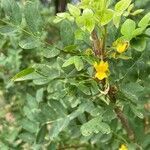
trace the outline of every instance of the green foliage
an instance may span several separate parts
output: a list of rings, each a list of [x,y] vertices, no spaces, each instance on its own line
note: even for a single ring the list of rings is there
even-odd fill
[[[112,150],[119,149],[120,145],[124,144],[129,149],[141,149],[148,150],[150,145],[149,140],[150,135],[149,126],[143,121],[149,117],[150,67],[150,55],[149,51],[150,45],[148,41],[149,37],[150,13],[138,15],[144,11],[135,6],[131,0],[110,1],[104,0],[82,0],[78,5],[68,4],[66,12],[60,13],[55,17],[50,13],[53,9],[52,5],[46,7],[38,1],[29,1],[1,0],[0,39],[0,86],[0,149],[60,149],[76,147],[83,149],[103,150],[108,149]],[[102,80],[96,76],[104,76]]]
[[[5,13],[5,15],[9,17],[11,22],[15,25],[20,25],[22,20],[22,15],[21,10],[19,6],[16,2],[17,1],[11,0],[2,0],[1,3],[2,9],[4,9]]]
[[[38,3],[34,2],[29,2],[31,1],[27,2],[24,9],[24,13],[27,25],[28,25],[28,28],[32,31],[30,32],[37,33],[40,31],[41,27],[42,19],[38,10]]]
[[[32,68],[28,68],[24,70],[23,70],[17,74],[11,79],[14,81],[18,81],[23,80],[24,77],[34,72],[34,69]]]
[[[126,36],[124,37],[128,40],[131,40],[133,36],[133,33],[135,29],[136,25],[134,21],[129,19],[127,19],[123,24],[121,28],[121,32],[123,36]],[[129,29],[129,27],[130,27],[130,28]]]
[[[67,60],[66,61],[63,65],[62,67],[66,67],[70,65],[74,64],[76,69],[79,71],[81,71],[84,67],[82,59],[78,56],[73,56],[75,57],[72,57]]]
[[[73,5],[69,4],[68,5],[68,9],[70,13],[73,17],[76,17],[80,16],[80,12],[81,13],[79,8]]]
[[[131,0],[122,0],[118,2],[115,6],[115,10],[119,12],[122,12],[126,10],[129,6],[131,2]]]
[[[93,133],[98,134],[96,133],[102,132],[104,134],[109,134],[110,132],[110,128],[107,123],[102,122],[102,118],[99,116],[95,118],[94,118],[81,126],[81,132],[84,136],[88,136],[92,134]]]
[[[150,13],[149,13],[145,15],[141,20],[138,25],[140,27],[145,27],[145,28],[149,25],[150,19]]]

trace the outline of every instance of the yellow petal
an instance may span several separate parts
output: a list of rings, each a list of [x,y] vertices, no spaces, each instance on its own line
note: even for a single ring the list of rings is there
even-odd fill
[[[128,47],[128,42],[120,42],[119,44],[118,42],[116,49],[117,47],[117,52],[122,53],[126,51]]]
[[[109,70],[108,67],[108,65],[109,67],[108,62],[101,61],[99,64],[96,62],[94,63],[94,67],[97,72],[105,72]]]
[[[105,70],[108,71],[108,66],[109,68],[108,62],[105,62],[104,65]]]
[[[99,70],[100,72],[104,72],[108,71],[108,62],[101,61],[99,65]]]
[[[122,144],[120,148],[118,149],[121,150],[128,150],[127,146],[123,144]]]
[[[105,62],[102,60],[101,60],[99,64],[101,66],[103,66]]]
[[[102,79],[107,78],[107,74],[104,72],[97,72],[95,75],[95,77],[99,79],[100,80],[104,80]]]

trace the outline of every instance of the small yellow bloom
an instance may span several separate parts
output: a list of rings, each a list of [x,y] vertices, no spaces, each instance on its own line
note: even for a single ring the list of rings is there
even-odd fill
[[[124,41],[120,42],[116,45],[117,52],[122,53],[126,51],[129,45],[128,42],[122,42]]]
[[[125,39],[118,39],[113,43],[113,47],[115,47],[118,53],[122,53],[126,51],[127,50],[129,46],[129,42],[124,40]]]
[[[103,80],[103,79],[108,77],[108,73],[109,69],[108,66],[109,68],[108,63],[108,62],[101,61],[99,64],[96,62],[94,63],[94,67],[96,71],[95,77],[99,79],[99,80]]]
[[[123,144],[122,144],[120,148],[118,149],[121,150],[128,150],[127,146]]]

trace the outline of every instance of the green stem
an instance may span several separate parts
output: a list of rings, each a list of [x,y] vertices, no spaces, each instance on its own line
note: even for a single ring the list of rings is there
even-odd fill
[[[104,54],[106,46],[107,38],[107,26],[104,26],[104,30],[103,41],[103,45],[102,49],[103,53]]]

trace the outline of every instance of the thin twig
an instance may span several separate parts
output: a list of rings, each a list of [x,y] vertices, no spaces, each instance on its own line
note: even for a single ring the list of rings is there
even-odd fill
[[[117,105],[114,109],[115,112],[118,118],[121,122],[121,123],[125,129],[127,133],[130,140],[134,141],[135,137],[134,132],[129,123],[128,120],[122,111]],[[109,97],[112,103],[115,104],[116,102],[116,97],[117,91],[116,87],[111,86],[109,91],[108,94]]]
[[[92,40],[93,40],[93,44],[95,56],[102,56],[102,47],[101,49],[102,45],[101,47],[101,42],[97,35],[96,30],[94,29],[91,34]]]
[[[103,53],[104,53],[106,46],[107,33],[107,26],[104,26],[104,30],[103,41],[103,48],[102,46]]]
[[[117,115],[117,116],[120,120],[124,128],[126,129],[129,139],[133,141],[135,138],[134,133],[132,129],[129,124],[129,123],[127,119],[120,108],[119,107],[115,107],[114,110]]]

